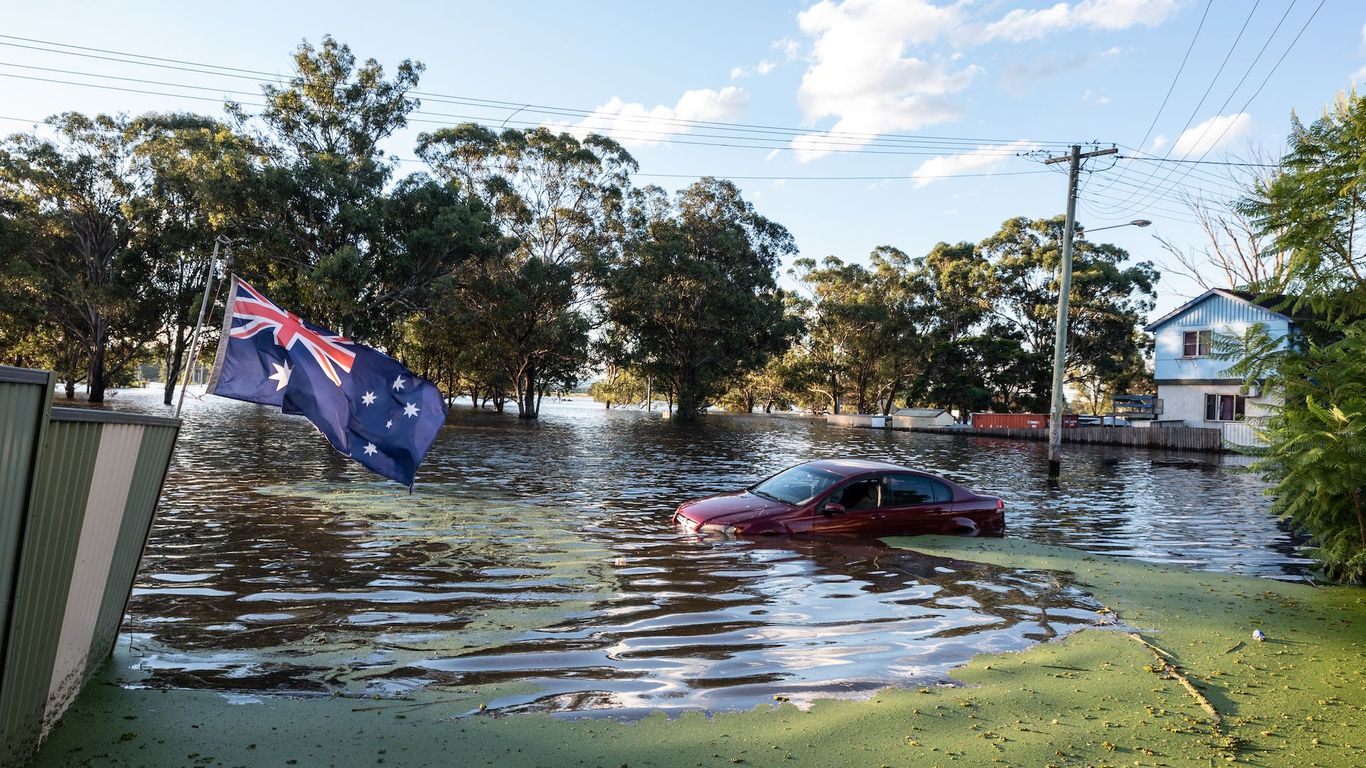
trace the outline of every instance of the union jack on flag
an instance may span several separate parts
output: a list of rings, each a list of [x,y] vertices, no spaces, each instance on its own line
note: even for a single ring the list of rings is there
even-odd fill
[[[445,418],[445,401],[437,388],[385,354],[310,323],[276,305],[240,278],[235,278],[228,299],[222,336],[208,388],[210,394],[280,407],[285,413],[305,415],[337,450],[378,473],[412,487],[417,467],[425,456]]]
[[[246,324],[232,327],[230,333],[232,338],[247,339],[264,330],[272,330],[276,344],[288,351],[300,343],[319,365],[325,375],[338,387],[343,386],[336,367],[350,373],[356,354],[341,345],[354,343],[345,337],[316,330],[296,315],[278,307],[244,281],[237,279],[237,287],[240,292],[233,304],[232,318],[246,320]]]

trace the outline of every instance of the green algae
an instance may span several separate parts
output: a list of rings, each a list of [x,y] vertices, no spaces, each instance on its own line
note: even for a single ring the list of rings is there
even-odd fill
[[[1118,628],[1088,630],[1017,654],[981,656],[954,673],[963,686],[884,691],[866,701],[820,701],[807,712],[786,703],[707,718],[693,713],[671,721],[656,715],[634,723],[597,720],[559,720],[538,714],[491,718],[478,710],[499,691],[425,691],[409,699],[292,698],[261,696],[258,704],[233,706],[216,692],[127,688],[135,658],[116,657],[78,700],[30,765],[233,765],[784,766],[1166,765],[1360,766],[1366,757],[1366,590],[1293,584],[1156,566],[1019,541],[924,537],[890,542],[931,554],[1017,567],[1070,571],[1118,616]],[[1180,670],[1218,713],[1218,722],[1180,682],[1164,673],[1163,658]],[[1158,654],[1127,636],[1130,630],[1162,650]],[[1265,643],[1251,639],[1256,627],[1268,634]]]

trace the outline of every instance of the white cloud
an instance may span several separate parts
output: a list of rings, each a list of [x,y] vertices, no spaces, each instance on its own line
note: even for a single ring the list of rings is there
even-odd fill
[[[1170,156],[1180,158],[1202,154],[1220,146],[1224,146],[1250,133],[1252,125],[1251,117],[1246,112],[1238,114],[1214,117],[1183,132],[1173,145]]]
[[[791,142],[800,162],[813,160],[841,148],[854,148],[871,140],[872,135],[919,129],[926,125],[958,119],[964,111],[949,96],[966,88],[981,70],[975,64],[955,68],[948,60],[920,58],[906,53],[907,45],[928,44],[955,31],[962,21],[959,5],[939,7],[922,0],[824,0],[804,10],[798,17],[799,27],[812,39],[809,64],[798,91],[798,101],[808,123],[834,116],[837,120],[828,133],[809,134]],[[842,135],[849,134],[867,134],[867,138]]]
[[[1161,150],[1165,146],[1167,145],[1168,141],[1167,137],[1163,134],[1159,134],[1154,137],[1150,145],[1150,150],[1154,152]]]
[[[1355,84],[1366,82],[1366,67],[1362,67],[1351,75],[1351,81]]]
[[[1363,25],[1361,34],[1362,34],[1363,45],[1366,45],[1366,25]]]
[[[990,172],[1010,160],[1014,159],[1016,153],[1038,149],[1040,145],[1029,140],[1019,140],[1003,146],[981,146],[970,152],[952,155],[937,156],[922,163],[912,174],[915,187],[922,188],[938,178],[963,174]]]
[[[801,44],[797,41],[789,37],[785,37],[775,41],[771,45],[772,49],[780,52],[785,62],[790,62],[796,59],[801,51]]]
[[[755,76],[764,76],[769,74],[782,64],[789,63],[796,59],[801,50],[800,43],[787,37],[771,42],[770,48],[779,53],[780,61],[769,58],[762,59],[755,66],[741,66],[733,67],[730,71],[730,76],[732,80]]]
[[[735,67],[730,70],[730,77],[732,80],[744,78],[756,75],[763,76],[770,74],[777,66],[777,62],[769,59],[763,59],[752,67]]]
[[[1160,24],[1178,8],[1178,0],[1081,0],[1074,4],[1059,2],[1048,8],[1011,10],[998,20],[986,25],[981,35],[984,40],[1004,39],[1015,43],[1039,38],[1053,32],[1082,28],[1111,31],[1125,29],[1139,25],[1151,27]]]
[[[594,112],[576,125],[559,124],[560,127],[580,136],[595,133],[611,136],[627,146],[636,147],[666,143],[671,136],[688,132],[692,126],[677,121],[728,121],[739,117],[748,106],[748,95],[741,87],[727,86],[719,90],[701,89],[686,91],[672,107],[660,105],[648,109],[642,103],[627,103],[616,97],[596,108]]]

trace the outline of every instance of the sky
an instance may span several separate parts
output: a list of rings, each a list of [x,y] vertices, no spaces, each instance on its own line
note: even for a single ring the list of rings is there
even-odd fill
[[[1239,166],[1151,161],[1248,162],[1274,158],[1283,148],[1293,112],[1309,121],[1366,74],[1366,4],[1355,0],[958,0],[889,0],[621,2],[233,2],[3,2],[0,32],[0,131],[9,134],[59,112],[193,111],[221,115],[223,98],[258,104],[260,72],[287,78],[296,46],[329,34],[391,71],[404,58],[423,63],[420,110],[385,146],[404,174],[423,170],[411,151],[418,133],[469,120],[518,128],[539,124],[616,136],[641,164],[635,182],[677,190],[706,175],[733,178],[760,213],[790,229],[802,256],[864,262],[875,247],[889,244],[917,257],[939,242],[979,241],[1013,216],[1049,217],[1066,210],[1066,165],[1039,162],[1078,143],[1120,146],[1120,154],[1087,162],[1079,198],[1078,223],[1163,271],[1154,319],[1202,291],[1160,246],[1158,236],[1187,251],[1205,245],[1184,197],[1227,200],[1237,194]],[[1097,230],[1136,219],[1152,220],[1151,226]]]

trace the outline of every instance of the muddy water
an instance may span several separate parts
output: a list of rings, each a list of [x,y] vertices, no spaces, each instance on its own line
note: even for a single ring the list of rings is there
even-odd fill
[[[468,685],[489,691],[491,709],[635,715],[654,709],[741,710],[782,696],[797,702],[944,681],[949,670],[977,653],[1019,649],[1103,620],[1090,597],[1054,574],[947,561],[858,541],[719,540],[683,535],[669,525],[670,511],[684,499],[744,485],[779,468],[812,457],[854,455],[925,467],[1007,500],[1008,534],[1193,567],[1277,576],[1294,572],[1300,562],[1287,535],[1269,520],[1257,481],[1216,468],[1154,467],[1150,455],[1090,448],[1070,452],[1058,488],[1044,482],[1042,445],[832,428],[806,419],[718,417],[693,428],[661,422],[656,414],[604,410],[588,404],[548,403],[538,425],[457,408],[437,440],[414,495],[375,479],[332,452],[306,422],[255,406],[210,398],[186,404],[186,423],[124,631],[150,684],[245,693],[397,695],[419,688]],[[117,406],[157,412],[153,392],[124,391]]]

